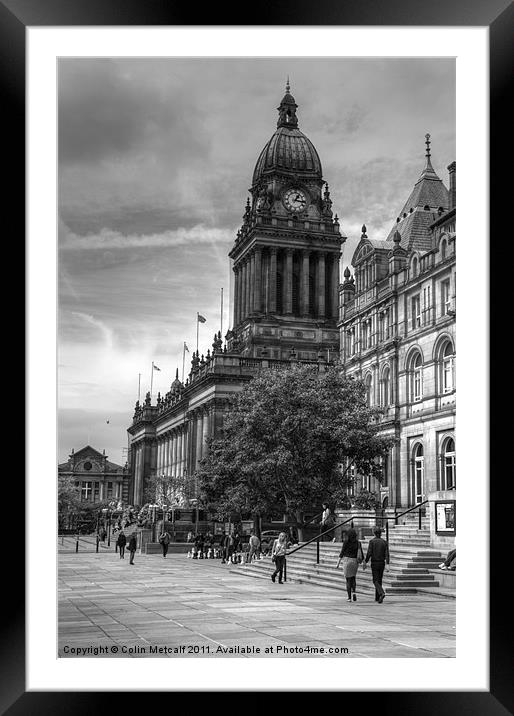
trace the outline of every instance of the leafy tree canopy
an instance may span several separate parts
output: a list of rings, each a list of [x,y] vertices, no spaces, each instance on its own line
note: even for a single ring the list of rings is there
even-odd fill
[[[210,442],[209,452],[197,471],[203,504],[221,518],[233,511],[263,513],[280,511],[291,514],[310,509],[322,501],[337,501],[344,493],[350,479],[350,468],[363,475],[372,475],[381,480],[381,471],[378,458],[386,456],[395,440],[378,435],[380,410],[367,407],[363,381],[345,377],[334,367],[321,373],[316,366],[296,364],[286,369],[274,371],[269,370],[254,378],[234,399],[225,417],[221,434]]]

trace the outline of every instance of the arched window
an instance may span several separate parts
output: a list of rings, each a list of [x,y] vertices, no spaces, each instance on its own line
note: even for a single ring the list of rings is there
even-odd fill
[[[441,453],[442,470],[441,481],[441,490],[447,490],[454,489],[456,485],[456,462],[455,443],[453,438],[449,437],[443,443]]]
[[[440,250],[441,256],[441,260],[444,261],[446,259],[447,243],[445,238],[441,243]]]
[[[455,358],[453,346],[451,341],[447,341],[442,347],[440,355],[440,378],[441,392],[444,394],[452,392],[455,388],[454,371],[454,360]]]
[[[412,277],[413,277],[417,276],[418,272],[418,261],[416,257],[414,257],[412,261]]]
[[[372,381],[373,383],[372,374],[370,373],[366,376],[365,380],[366,396],[366,402],[369,408],[372,404],[373,400]]]
[[[422,400],[423,394],[423,371],[421,354],[418,352],[411,358],[410,369],[408,373],[410,385],[409,384],[410,402],[418,402]]]
[[[412,464],[413,468],[412,481],[412,490],[414,501],[417,504],[424,500],[424,451],[422,443],[418,443],[413,447]]]
[[[387,407],[391,404],[390,383],[390,370],[387,366],[382,373],[381,388],[381,404],[383,407]]]

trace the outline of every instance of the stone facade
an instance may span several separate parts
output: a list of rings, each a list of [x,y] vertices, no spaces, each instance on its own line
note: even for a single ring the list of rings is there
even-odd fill
[[[74,478],[76,487],[80,488],[82,502],[99,503],[108,500],[127,503],[129,493],[129,473],[128,469],[109,461],[105,454],[105,450],[101,453],[89,445],[75,452],[73,449],[68,461],[58,465],[58,474]]]
[[[277,129],[258,157],[241,226],[229,255],[233,262],[234,280],[234,299],[232,329],[227,332],[224,343],[219,333],[205,356],[193,355],[190,372],[184,385],[176,378],[165,397],[158,396],[154,404],[149,393],[143,405],[136,404],[132,425],[128,428],[131,481],[130,502],[142,505],[146,485],[152,476],[172,477],[170,501],[179,505],[189,504],[196,494],[195,479],[189,479],[186,492],[180,488],[185,476],[192,477],[207,448],[207,440],[220,430],[231,397],[260,371],[278,369],[293,360],[317,364],[320,370],[337,358],[339,342],[338,319],[339,261],[343,239],[337,217],[333,215],[329,189],[323,178],[320,159],[312,143],[298,128],[297,106],[288,86],[279,107]]]
[[[383,485],[360,481],[360,485],[380,494],[382,505],[390,507],[407,507],[426,500],[430,493],[455,488],[455,421],[456,399],[455,366],[455,216],[455,163],[450,164],[450,190],[446,189],[431,167],[428,134],[426,165],[387,239],[369,239],[364,225],[361,239],[352,257],[353,277],[347,266],[340,290],[340,356],[344,373],[362,378],[368,387],[368,404],[383,408],[383,433],[398,438],[385,469]]]

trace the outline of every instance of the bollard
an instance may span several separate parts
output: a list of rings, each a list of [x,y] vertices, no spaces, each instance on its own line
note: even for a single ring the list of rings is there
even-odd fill
[[[283,576],[283,581],[286,582],[287,580],[287,560],[285,559],[284,558]]]
[[[317,546],[317,564],[319,564],[320,560],[320,549],[319,538],[316,544]]]
[[[96,553],[100,552],[99,551],[99,537],[97,534],[96,539]]]
[[[79,539],[77,535],[76,538],[76,543],[75,552],[78,553],[79,543]]]

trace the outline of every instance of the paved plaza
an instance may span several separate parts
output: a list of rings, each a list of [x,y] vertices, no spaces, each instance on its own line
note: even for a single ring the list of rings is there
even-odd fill
[[[267,658],[272,656],[338,658],[438,658],[455,656],[455,601],[426,595],[393,595],[378,605],[369,594],[357,594],[358,602],[346,602],[346,592],[290,582],[282,585],[232,572],[218,560],[189,560],[185,555],[169,554],[166,559],[159,555],[136,555],[134,565],[130,566],[128,553],[123,561],[113,550],[100,552],[60,552],[59,557],[59,656],[67,658],[82,657],[192,657]]]

